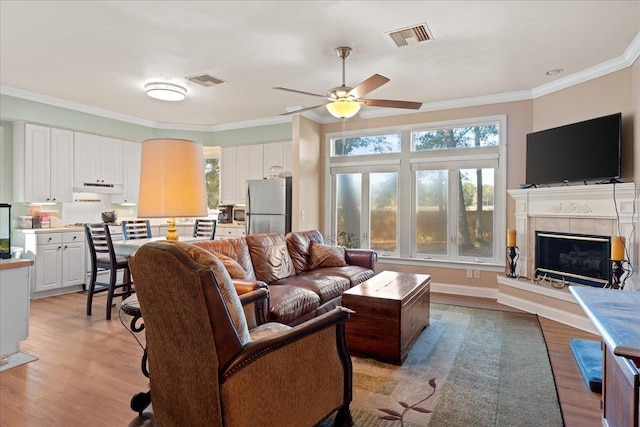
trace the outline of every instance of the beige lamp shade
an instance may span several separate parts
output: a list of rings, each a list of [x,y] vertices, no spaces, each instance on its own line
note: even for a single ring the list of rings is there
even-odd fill
[[[151,218],[164,217],[194,217],[207,215],[207,197],[205,181],[203,153],[202,145],[193,141],[178,139],[153,139],[142,142],[140,185],[138,207],[138,216]]]

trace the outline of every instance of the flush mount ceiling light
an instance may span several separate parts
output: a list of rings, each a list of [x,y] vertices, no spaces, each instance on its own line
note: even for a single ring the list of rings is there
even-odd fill
[[[155,83],[149,83],[145,85],[146,94],[151,97],[157,99],[167,101],[180,101],[186,99],[186,89],[181,86],[169,83],[153,82]]]
[[[361,107],[360,103],[352,100],[346,99],[340,99],[327,104],[326,107],[330,114],[337,118],[350,118],[359,112]]]

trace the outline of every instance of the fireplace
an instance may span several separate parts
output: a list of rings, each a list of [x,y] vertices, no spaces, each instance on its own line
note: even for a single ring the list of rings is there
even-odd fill
[[[611,265],[609,261],[610,247],[610,236],[605,236],[545,231],[535,231],[535,276],[545,276],[570,282],[598,287],[608,286],[611,275]]]

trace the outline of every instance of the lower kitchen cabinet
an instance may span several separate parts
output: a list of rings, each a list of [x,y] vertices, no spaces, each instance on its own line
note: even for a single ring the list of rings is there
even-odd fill
[[[34,260],[34,266],[31,281],[31,296],[34,298],[79,290],[85,281],[85,237],[83,231],[55,231],[49,232],[43,228],[42,231],[30,230],[15,233],[15,244],[24,248],[23,257]]]
[[[218,224],[216,228],[215,236],[215,240],[220,240],[237,238],[246,236],[245,229],[243,226],[223,225]]]

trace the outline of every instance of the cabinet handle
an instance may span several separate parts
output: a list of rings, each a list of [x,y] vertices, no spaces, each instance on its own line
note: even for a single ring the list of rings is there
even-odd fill
[[[48,241],[51,241],[52,240],[51,236],[49,239],[48,237]]]
[[[65,251],[68,247],[66,244],[64,247]]]
[[[77,236],[73,236],[73,240],[76,240],[77,238]]]
[[[61,246],[60,246],[56,249],[59,250],[61,249]]]

